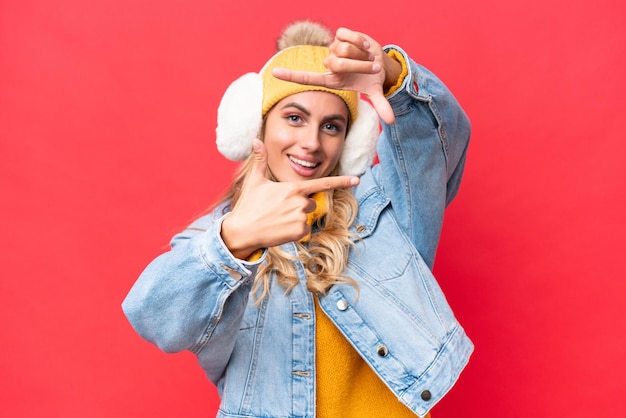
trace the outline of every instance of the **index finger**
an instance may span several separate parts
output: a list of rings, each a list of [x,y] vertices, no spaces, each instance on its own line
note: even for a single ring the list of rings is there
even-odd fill
[[[300,189],[304,194],[309,195],[323,191],[333,190],[339,188],[347,188],[359,184],[360,180],[357,176],[332,176],[330,177],[326,177],[309,180],[305,180],[300,183]]]
[[[293,70],[285,68],[274,68],[272,71],[272,75],[277,78],[282,80],[296,83],[306,85],[314,85],[328,87],[326,80],[327,73],[318,73],[314,72],[302,71]]]

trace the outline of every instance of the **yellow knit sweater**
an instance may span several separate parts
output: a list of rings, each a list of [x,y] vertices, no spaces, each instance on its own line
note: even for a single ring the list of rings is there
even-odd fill
[[[416,417],[414,413],[399,401],[391,391],[365,362],[351,345],[320,308],[316,297],[315,301],[316,311],[316,360],[317,418],[347,418]],[[425,416],[430,418],[430,413]]]

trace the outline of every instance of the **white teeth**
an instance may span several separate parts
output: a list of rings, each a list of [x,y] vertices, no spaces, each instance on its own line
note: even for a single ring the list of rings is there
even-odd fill
[[[290,156],[289,155],[289,159],[294,162],[300,165],[305,167],[312,168],[316,167],[318,164],[319,163],[310,162],[298,159],[294,157]]]

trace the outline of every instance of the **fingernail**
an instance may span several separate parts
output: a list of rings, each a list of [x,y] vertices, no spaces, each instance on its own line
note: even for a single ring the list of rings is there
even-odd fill
[[[350,185],[354,185],[353,186],[358,184],[360,180],[359,179],[358,177],[352,177],[350,180]]]

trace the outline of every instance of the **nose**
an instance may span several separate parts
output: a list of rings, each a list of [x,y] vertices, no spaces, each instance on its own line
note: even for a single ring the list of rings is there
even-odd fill
[[[314,152],[318,150],[321,145],[320,138],[321,132],[319,128],[315,127],[309,127],[311,128],[301,130],[301,135],[299,139],[299,145],[305,150],[310,152]]]

